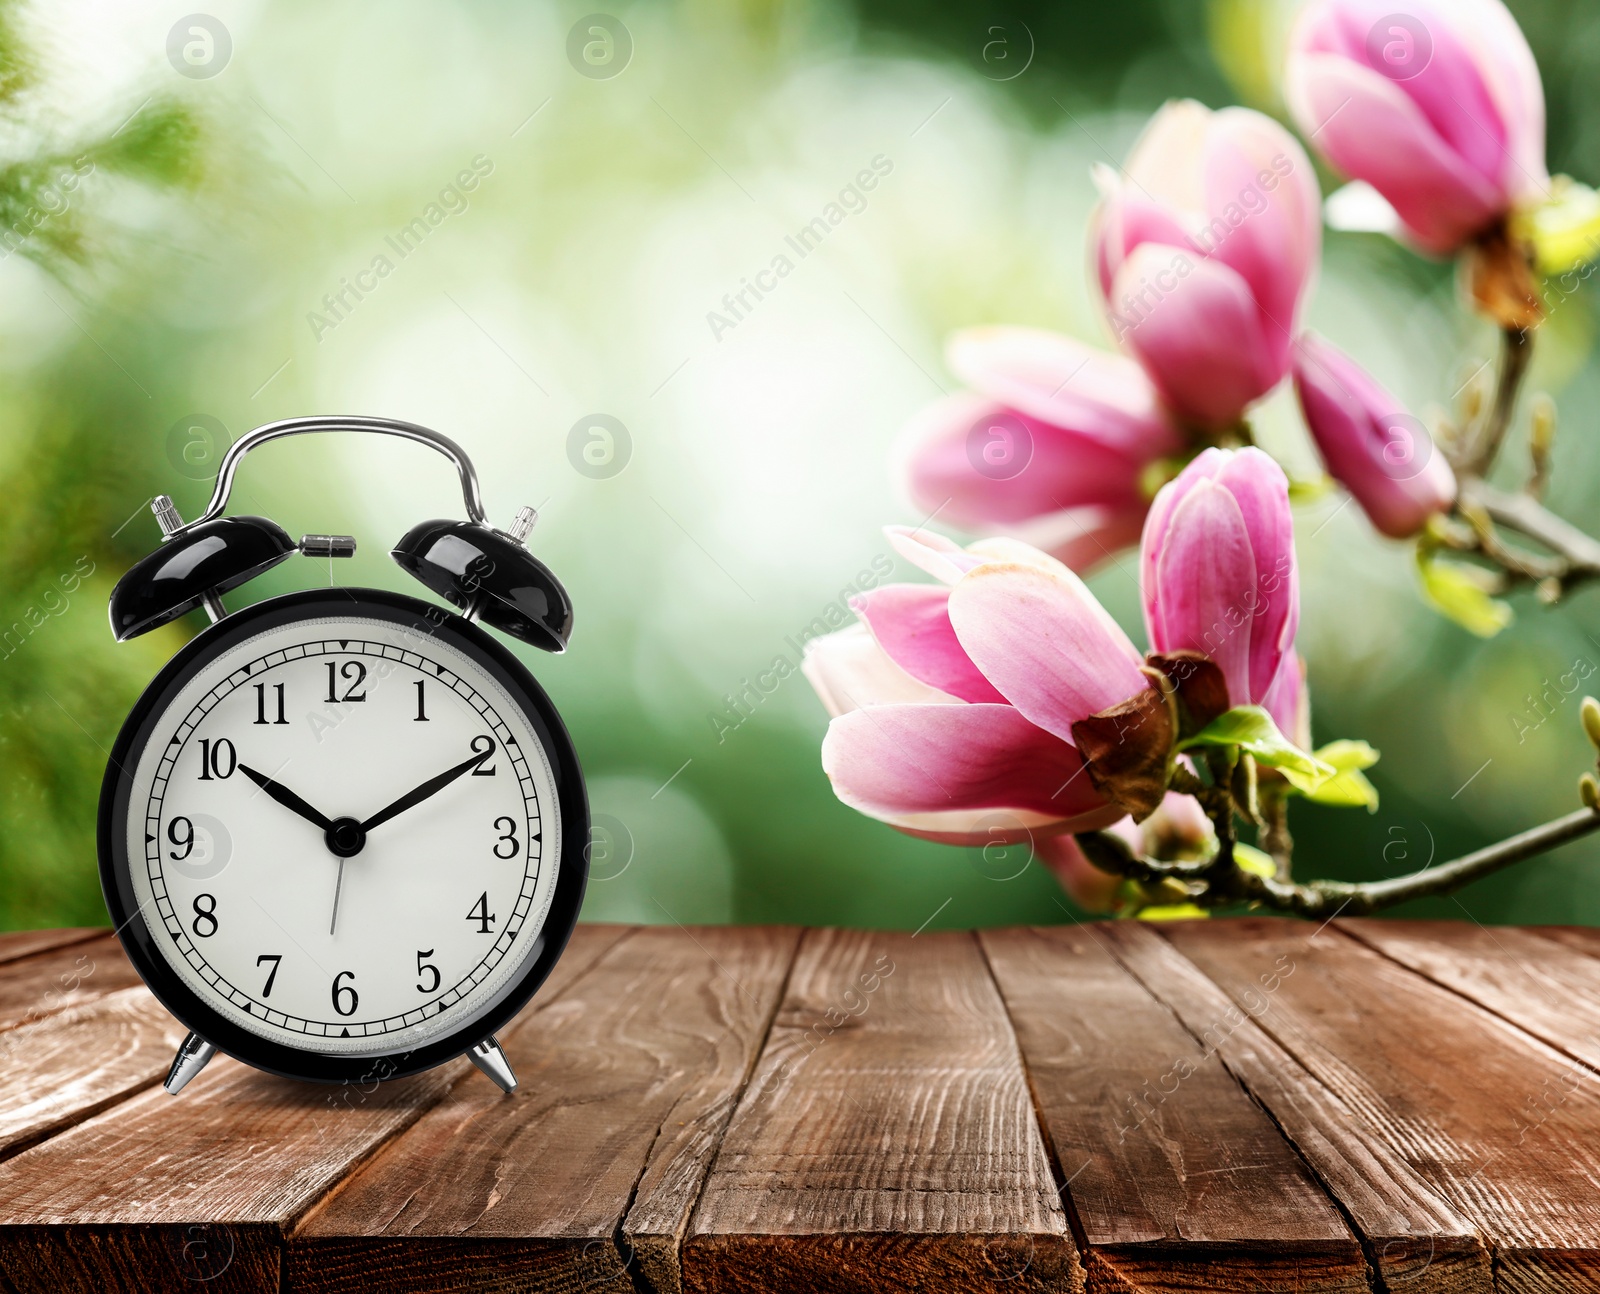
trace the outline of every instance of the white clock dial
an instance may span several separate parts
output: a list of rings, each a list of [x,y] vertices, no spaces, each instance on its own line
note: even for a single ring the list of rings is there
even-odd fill
[[[356,616],[298,621],[251,636],[201,667],[156,720],[134,768],[126,829],[130,878],[135,900],[165,961],[200,999],[245,1030],[300,1050],[335,1054],[394,1053],[462,1029],[500,1000],[535,954],[554,892],[562,828],[550,758],[523,710],[483,668],[441,638],[385,621]]]

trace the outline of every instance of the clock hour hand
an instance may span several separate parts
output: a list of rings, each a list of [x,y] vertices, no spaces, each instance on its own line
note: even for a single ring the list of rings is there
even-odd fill
[[[241,763],[237,768],[264,791],[268,796],[326,832],[333,826],[332,821],[291,790],[267,776]]]
[[[361,831],[365,833],[431,797],[453,781],[484,762],[489,756],[489,752],[480,753],[423,783],[360,824]]]

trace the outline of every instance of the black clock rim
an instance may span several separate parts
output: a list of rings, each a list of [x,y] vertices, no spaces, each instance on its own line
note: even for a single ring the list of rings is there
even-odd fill
[[[272,598],[232,614],[202,631],[166,664],[141,695],[119,733],[108,763],[97,814],[100,882],[119,942],[150,991],[180,1022],[230,1056],[277,1076],[321,1083],[367,1083],[419,1073],[460,1055],[498,1031],[524,1007],[549,975],[575,928],[587,884],[589,820],[586,790],[573,742],[552,702],[524,664],[477,625],[434,604],[385,590],[341,588],[293,593]],[[550,759],[562,825],[562,842],[554,895],[535,951],[522,974],[508,983],[469,1025],[416,1048],[351,1056],[310,1052],[249,1032],[217,1011],[184,982],[163,957],[133,895],[127,845],[127,815],[138,754],[160,714],[197,670],[250,635],[281,625],[325,615],[376,619],[421,630],[459,649],[500,684],[529,721]]]

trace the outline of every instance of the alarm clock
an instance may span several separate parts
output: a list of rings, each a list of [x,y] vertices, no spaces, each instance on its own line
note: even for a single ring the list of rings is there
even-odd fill
[[[325,1083],[366,1082],[413,1074],[464,1053],[507,1093],[517,1081],[495,1037],[548,976],[575,926],[587,879],[588,809],[578,758],[557,711],[527,668],[483,626],[547,651],[564,651],[572,628],[571,602],[559,581],[524,545],[536,514],[524,507],[505,531],[487,524],[474,468],[458,444],[427,428],[388,419],[328,416],[277,421],[244,435],[224,454],[205,515],[185,524],[166,495],[151,504],[164,539],[112,589],[109,619],[120,642],[202,607],[212,621],[160,671],[135,705],[112,749],[98,811],[99,868],[106,901],[125,952],[152,992],[189,1030],[164,1085],[175,1094],[219,1051],[274,1074]],[[223,515],[241,459],[264,442],[309,432],[362,432],[407,437],[449,457],[459,475],[468,519],[423,521],[395,543],[392,558],[452,607],[371,588],[331,587],[279,596],[230,613],[221,597],[295,554],[331,561],[356,552],[352,536],[308,535],[297,542],[265,516]]]

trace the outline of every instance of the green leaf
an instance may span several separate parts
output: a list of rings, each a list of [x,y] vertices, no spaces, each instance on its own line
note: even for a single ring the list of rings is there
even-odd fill
[[[1266,852],[1242,842],[1234,844],[1233,854],[1235,861],[1241,869],[1253,873],[1266,879],[1273,879],[1277,873],[1275,861]]]
[[[1484,638],[1493,637],[1512,622],[1513,612],[1509,604],[1491,597],[1483,586],[1481,573],[1456,563],[1438,562],[1419,545],[1417,565],[1425,598],[1436,610],[1473,634]]]
[[[1208,912],[1195,904],[1147,905],[1135,914],[1138,920],[1157,921],[1166,921],[1208,918]]]
[[[1291,777],[1291,783],[1310,800],[1332,806],[1347,807],[1365,807],[1370,812],[1376,812],[1379,804],[1378,792],[1361,771],[1377,763],[1379,753],[1365,741],[1339,739],[1316,750],[1315,756],[1337,770],[1334,776],[1310,787],[1302,786]]]
[[[199,127],[193,113],[179,102],[157,101],[148,104],[115,134],[85,148],[85,154],[96,166],[158,184],[183,186],[198,179]]]
[[[1324,475],[1311,478],[1291,478],[1289,484],[1289,497],[1291,504],[1308,504],[1325,497],[1334,489],[1333,479]]]
[[[1315,785],[1335,775],[1335,769],[1291,743],[1279,730],[1269,713],[1259,705],[1236,706],[1217,718],[1199,733],[1178,745],[1179,751],[1197,745],[1236,746],[1250,754],[1260,763],[1280,769],[1293,783],[1297,774]]]

